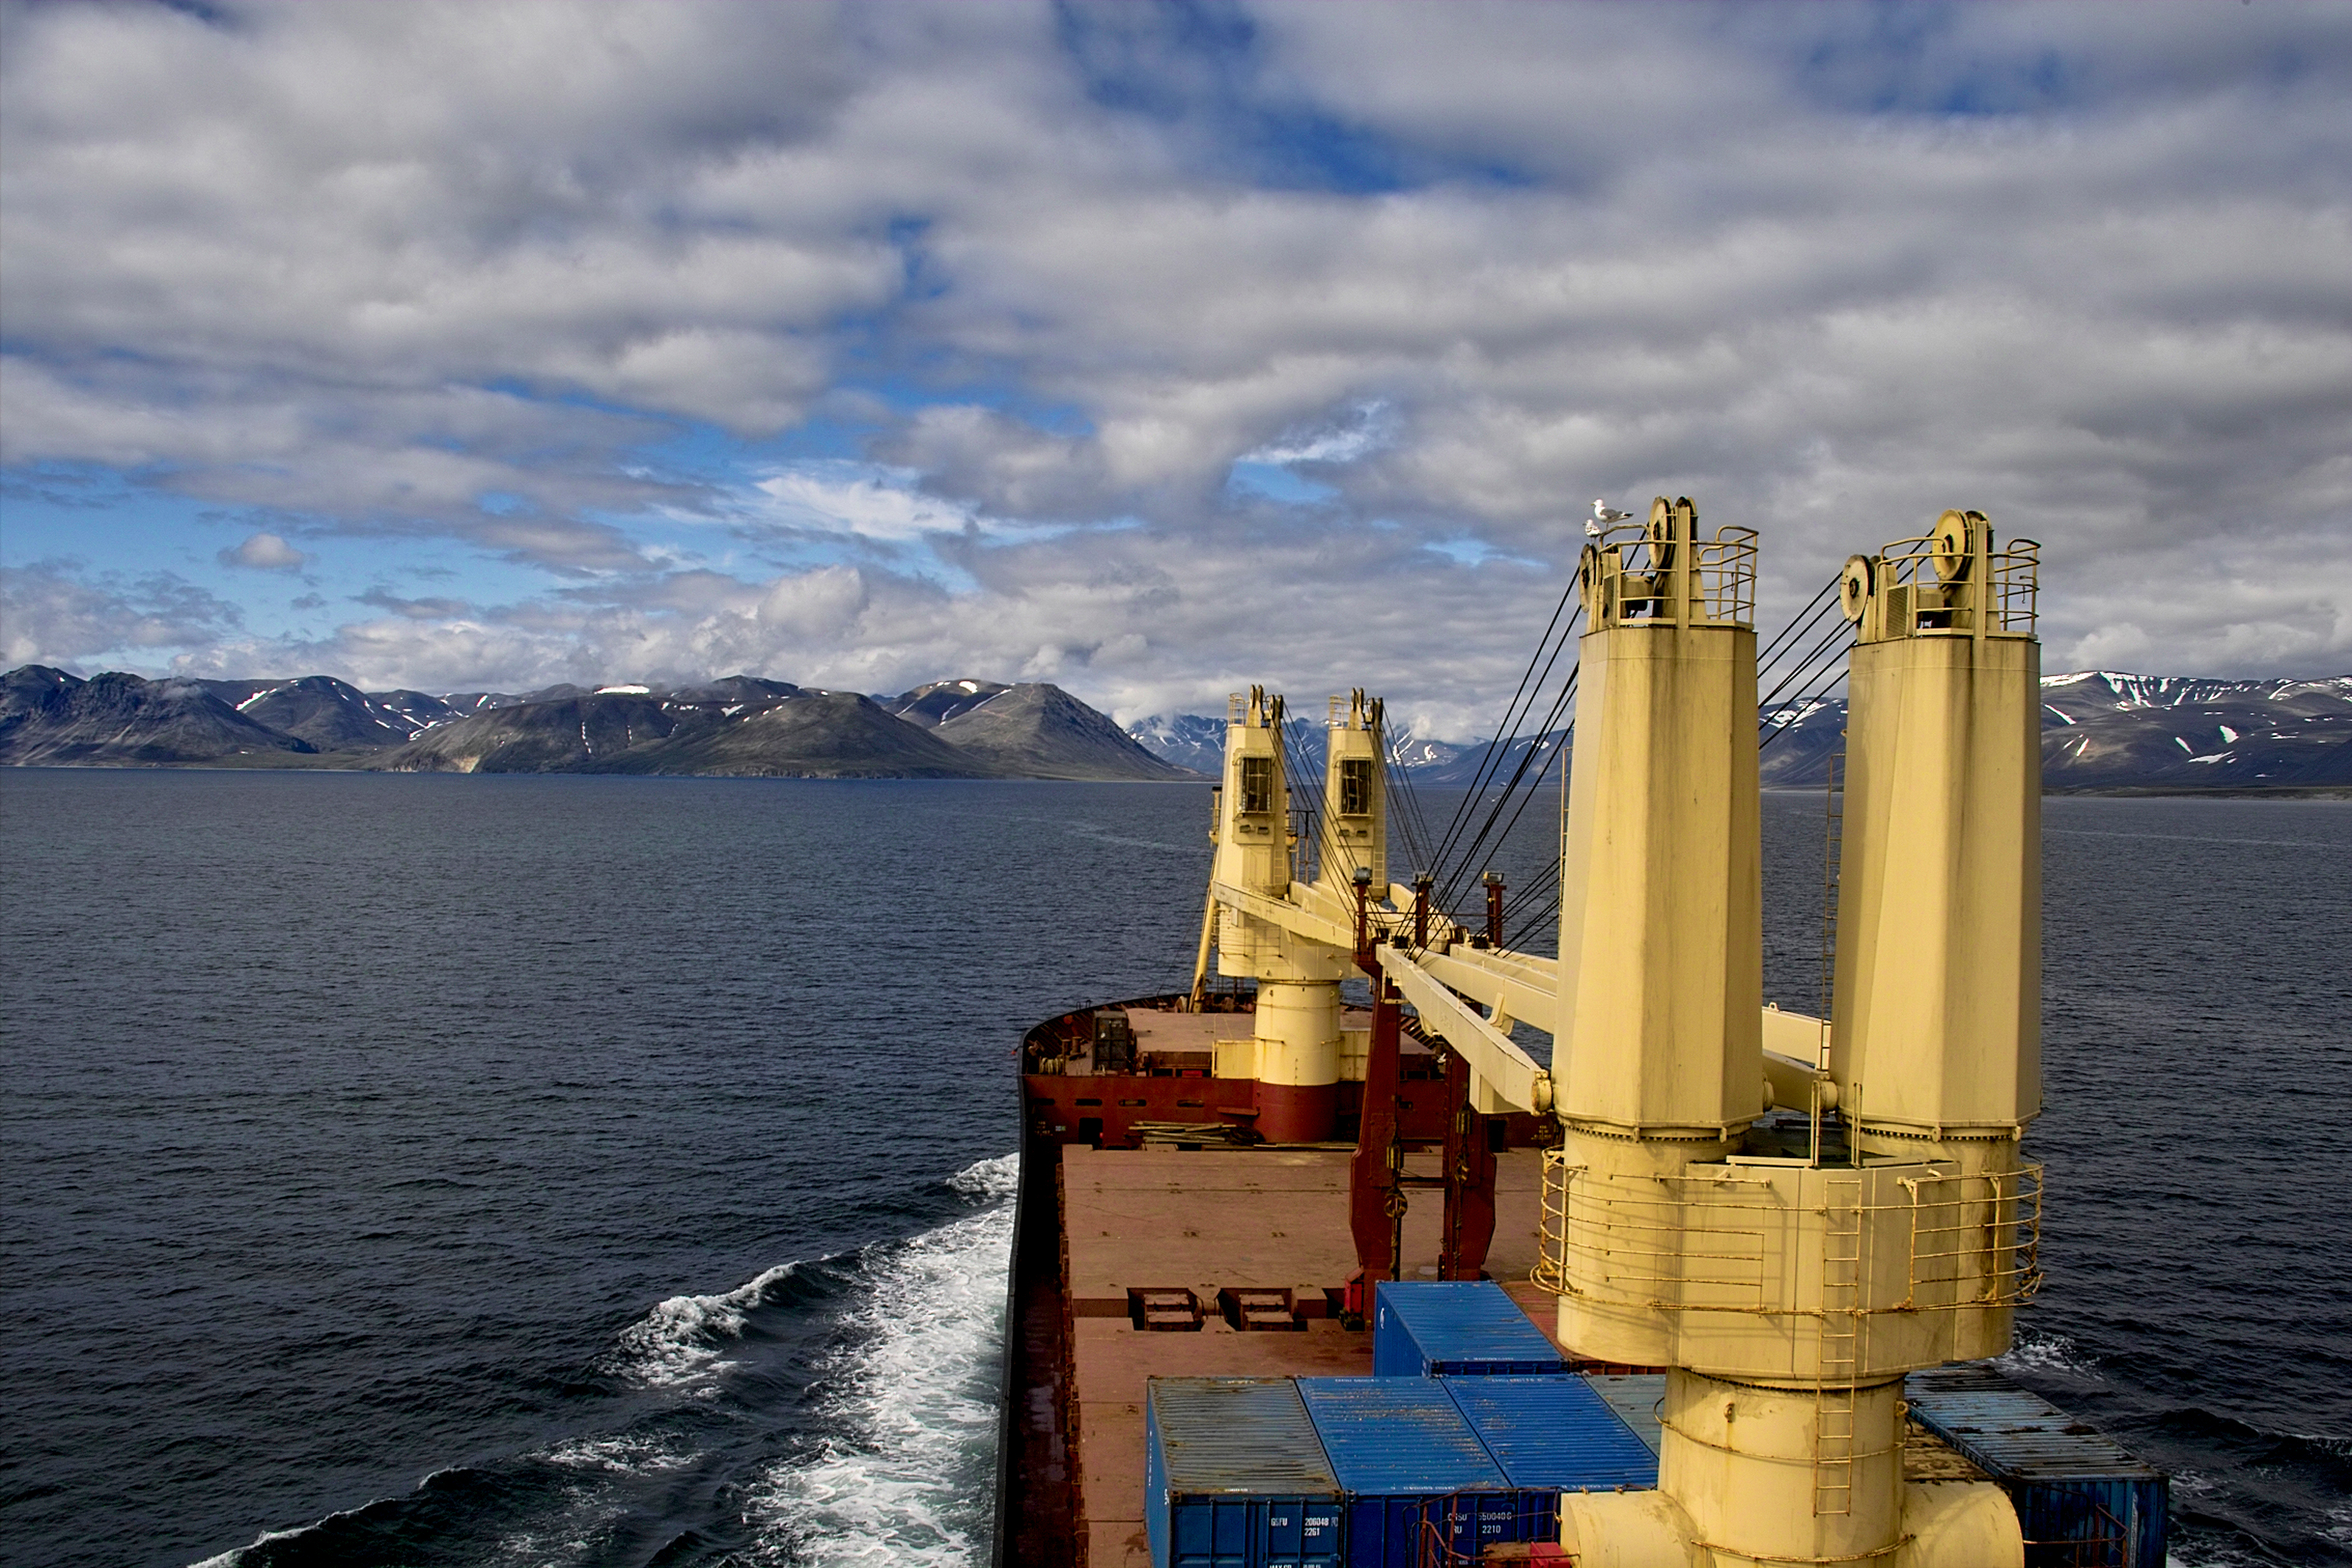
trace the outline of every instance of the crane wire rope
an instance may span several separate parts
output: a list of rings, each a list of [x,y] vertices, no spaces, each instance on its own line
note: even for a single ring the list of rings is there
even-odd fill
[[[1472,782],[1433,848],[1428,824],[1411,771],[1398,761],[1382,730],[1381,751],[1387,794],[1404,809],[1388,814],[1413,862],[1415,874],[1445,879],[1432,902],[1437,911],[1451,904],[1487,842],[1507,843],[1554,763],[1567,757],[1574,724],[1559,722],[1574,700],[1581,661],[1572,665],[1539,726],[1528,740],[1500,791],[1489,801],[1486,793],[1521,738],[1520,731],[1583,615],[1581,602],[1561,625],[1576,585],[1571,582],[1559,599],[1505,710],[1502,731],[1486,749]],[[1785,706],[1799,709],[1823,699],[1843,678],[1843,669],[1816,690],[1807,684],[1852,645],[1840,642],[1840,626],[1806,647],[1806,640],[1832,612],[1840,578],[1834,577],[1771,639],[1759,658],[1759,671],[1768,676],[1786,664],[1794,649],[1805,650],[1759,706],[1761,751],[1790,726],[1770,723],[1778,700],[1792,683],[1801,692]],[[1515,892],[1504,908],[1506,928],[1537,929],[1555,917],[1561,905],[1559,860],[1554,856],[1532,883]],[[1286,718],[1276,729],[1288,776],[1308,777],[1303,738],[1292,735]],[[1308,810],[1318,874],[1339,845],[1323,809]],[[1463,835],[1482,806],[1485,814],[1465,845]]]
[[[1337,863],[1335,854],[1344,857],[1346,847],[1338,837],[1338,830],[1324,809],[1316,809],[1307,813],[1312,827],[1318,879],[1326,875],[1328,868]],[[1308,775],[1309,772],[1307,742],[1303,734],[1294,738],[1286,725],[1279,733],[1284,753],[1286,778]],[[1377,900],[1385,900],[1390,890],[1385,885],[1374,889]],[[1328,745],[1327,723],[1325,747],[1325,776],[1328,780]],[[1390,813],[1391,822],[1397,822],[1396,813]]]
[[[1471,875],[1491,837],[1499,851],[1555,761],[1564,755],[1573,727],[1572,720],[1563,726],[1561,721],[1574,700],[1580,673],[1580,658],[1568,674],[1539,730],[1528,739],[1511,776],[1454,866],[1445,884],[1444,896],[1449,902],[1460,893],[1465,879]],[[1520,797],[1498,837],[1494,833],[1505,809],[1511,806],[1514,795]],[[1536,763],[1535,776],[1528,778],[1529,764]]]
[[[1481,781],[1465,795],[1447,841],[1440,847],[1430,871],[1443,881],[1442,900],[1450,904],[1460,893],[1464,879],[1472,874],[1499,817],[1526,780],[1530,763],[1543,759],[1536,777],[1539,780],[1558,749],[1548,744],[1574,698],[1581,658],[1572,663],[1539,726],[1523,739],[1518,728],[1534,713],[1534,697],[1546,689],[1558,658],[1571,643],[1584,610],[1580,601],[1564,626],[1547,627],[1548,658],[1511,731],[1489,742],[1480,766]],[[1516,748],[1518,752],[1516,764],[1499,794],[1489,802],[1483,794]],[[1484,805],[1485,815],[1457,858],[1454,853],[1471,813]]]
[[[1774,725],[1759,742],[1759,752],[1769,749],[1774,742],[1790,731],[1801,726],[1804,715],[1803,710],[1817,703],[1826,701],[1832,691],[1846,679],[1850,667],[1843,665],[1836,667],[1834,675],[1823,684],[1787,706],[1801,710],[1798,720]]]
[[[1853,628],[1841,619],[1759,704],[1759,729],[1765,729],[1789,709],[1799,706],[1800,699],[1780,704],[1781,694],[1791,685],[1810,680],[1818,669],[1826,668],[1828,662],[1842,659],[1853,642]]]
[[[1805,634],[1825,611],[1824,602],[1836,596],[1844,574],[1841,571],[1793,617],[1759,655],[1759,670],[1769,669],[1783,646]]]
[[[1384,726],[1379,738],[1382,762],[1384,792],[1391,801],[1401,798],[1406,810],[1401,815],[1391,810],[1391,820],[1396,824],[1417,868],[1424,863],[1431,837],[1427,818],[1409,769],[1399,763],[1391,751]]]
[[[1437,876],[1450,864],[1454,868],[1447,877],[1449,897],[1476,853],[1477,845],[1504,803],[1523,779],[1532,742],[1549,734],[1571,699],[1579,660],[1564,679],[1562,694],[1553,700],[1540,725],[1528,736],[1529,750],[1520,752],[1509,780],[1503,784],[1502,795],[1490,801],[1486,794],[1522,741],[1526,724],[1533,715],[1535,700],[1549,683],[1558,659],[1572,641],[1583,611],[1580,603],[1554,639],[1548,635],[1548,655],[1525,703],[1507,728],[1486,744],[1473,786],[1458,807],[1445,841],[1437,847],[1430,871]],[[1486,814],[1458,863],[1454,855],[1473,814],[1484,807]]]
[[[1330,861],[1330,852],[1339,847],[1323,805],[1322,791],[1318,786],[1314,796],[1316,804],[1306,811],[1314,846],[1316,876],[1320,877]],[[1293,736],[1287,717],[1276,732],[1284,761],[1286,795],[1295,795],[1291,781],[1309,776],[1304,735]],[[1296,874],[1305,868],[1294,863],[1293,871],[1297,880],[1311,879]]]
[[[1512,937],[1538,932],[1555,920],[1562,905],[1560,859],[1554,855],[1528,886],[1512,894],[1504,908],[1505,946],[1513,946]],[[1843,577],[1842,572],[1827,583],[1769,642],[1759,658],[1759,670],[1768,677],[1811,637],[1816,628],[1832,614],[1841,614],[1835,596]],[[1837,658],[1851,648],[1851,639],[1839,643],[1840,626],[1809,647],[1772,693],[1759,703],[1759,729],[1766,725],[1771,704],[1791,682],[1828,672],[1821,656]],[[1845,677],[1842,668],[1830,679],[1817,687],[1807,684],[1787,706],[1797,709],[1824,700]],[[1572,719],[1561,732],[1561,744],[1553,754],[1565,756],[1574,726]],[[1774,726],[1759,741],[1759,753],[1788,726]],[[1506,842],[1528,804],[1523,800],[1502,835]]]
[[[1537,645],[1496,730],[1497,741],[1491,743],[1475,773],[1470,790],[1457,805],[1441,841],[1435,847],[1436,855],[1442,858],[1450,850],[1462,822],[1474,809],[1524,716],[1520,711],[1523,702],[1529,710],[1559,650],[1552,644],[1565,614],[1570,631],[1583,608],[1580,598],[1574,614],[1570,613],[1570,600],[1577,597],[1578,583],[1572,574]],[[1438,868],[1433,864],[1422,868],[1434,874]],[[1537,673],[1539,665],[1544,672],[1539,678]]]

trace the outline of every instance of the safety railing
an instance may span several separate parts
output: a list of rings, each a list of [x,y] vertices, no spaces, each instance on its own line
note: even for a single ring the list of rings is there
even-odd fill
[[[1268,727],[1279,730],[1286,715],[1286,701],[1281,694],[1269,692],[1262,686],[1253,686],[1245,692],[1228,692],[1227,723],[1241,724],[1255,715]]]
[[[1882,636],[1972,635],[1980,608],[1987,617],[1984,629],[1989,635],[2033,636],[2038,625],[2039,542],[2014,538],[2004,545],[1994,545],[1982,518],[1969,513],[1970,529],[1945,530],[1888,542],[1874,559],[1874,585],[1884,619]]]
[[[1732,526],[1718,527],[1712,538],[1700,538],[1671,521],[1663,524],[1620,524],[1596,532],[1585,553],[1583,568],[1592,618],[1601,625],[1641,620],[1753,625],[1758,551],[1756,530]]]
[[[1554,1149],[1546,1152],[1542,1194],[1541,1245],[1535,1278],[1543,1287],[1561,1294],[1579,1294],[1570,1279],[1570,1260],[1581,1261],[1602,1279],[1633,1283],[1671,1281],[1682,1294],[1673,1301],[1654,1299],[1645,1304],[1680,1307],[1705,1306],[1752,1311],[1768,1310],[1765,1272],[1769,1232],[1777,1228],[1777,1205],[1767,1189],[1748,1187],[1693,1196],[1676,1189],[1685,1184],[1676,1178],[1595,1178]]]
[[[1990,574],[1989,579],[1990,630],[2034,636],[2038,622],[2039,542],[2020,538],[1990,553]]]
[[[2032,1163],[2002,1173],[1906,1175],[1894,1184],[1901,1197],[1869,1202],[1849,1184],[1840,1184],[1824,1208],[1822,1237],[1899,1226],[1908,1239],[1899,1296],[1882,1279],[1845,1295],[1828,1269],[1811,1300],[1790,1300],[1769,1238],[1790,1235],[1788,1205],[1768,1184],[1672,1176],[1596,1176],[1556,1149],[1546,1152],[1535,1282],[1560,1295],[1583,1296],[1579,1279],[1606,1283],[1613,1303],[1658,1309],[1832,1317],[2008,1307],[2028,1301],[2039,1291],[2042,1170]]]
[[[1924,1286],[1931,1297],[1948,1294],[1954,1308],[2021,1304],[2037,1293],[2042,1279],[2037,1258],[2042,1213],[2042,1166],[2029,1163],[2012,1172],[1902,1180],[1908,1194],[1910,1296],[1896,1310],[1909,1310],[1939,1303],[1918,1300]],[[1885,1205],[1881,1208],[1901,1212],[1905,1205]]]

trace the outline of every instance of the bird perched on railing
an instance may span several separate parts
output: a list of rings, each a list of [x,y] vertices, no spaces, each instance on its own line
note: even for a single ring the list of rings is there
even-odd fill
[[[1610,508],[1603,499],[1596,499],[1593,503],[1593,518],[1584,525],[1587,537],[1598,538],[1606,527],[1629,519],[1633,514]]]

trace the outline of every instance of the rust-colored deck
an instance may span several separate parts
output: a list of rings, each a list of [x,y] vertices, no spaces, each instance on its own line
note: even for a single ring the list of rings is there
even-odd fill
[[[1142,1566],[1150,1561],[1143,1526],[1144,1384],[1152,1375],[1365,1375],[1370,1369],[1370,1337],[1324,1314],[1326,1300],[1358,1268],[1348,1223],[1348,1153],[1316,1148],[1103,1150],[1031,1140],[1024,1165],[1022,1229],[1016,1247],[1008,1390],[1017,1419],[1007,1422],[999,1557],[1003,1564]],[[1498,1157],[1496,1229],[1486,1268],[1547,1323],[1549,1302],[1524,1283],[1536,1259],[1540,1155],[1523,1149]],[[1215,1311],[1223,1289],[1291,1289],[1307,1318],[1299,1331],[1235,1331]],[[1208,1308],[1197,1331],[1140,1330],[1130,1318],[1129,1289],[1189,1289]],[[1419,1189],[1404,1223],[1404,1277],[1434,1278],[1442,1193]],[[1434,1153],[1408,1156],[1408,1173],[1434,1174]]]

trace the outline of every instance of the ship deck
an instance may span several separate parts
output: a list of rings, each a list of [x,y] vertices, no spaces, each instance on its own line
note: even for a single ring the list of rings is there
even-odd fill
[[[1004,1459],[1014,1469],[1003,1561],[1140,1568],[1150,1560],[1143,1525],[1146,1381],[1152,1376],[1366,1375],[1370,1372],[1370,1335],[1342,1327],[1337,1296],[1357,1266],[1348,1219],[1348,1152],[1345,1148],[1106,1149],[1032,1142],[1016,1261],[1015,1302],[1023,1325],[1010,1379],[1022,1413]],[[1516,1149],[1497,1157],[1496,1231],[1486,1269],[1547,1325],[1550,1300],[1527,1282],[1537,1258],[1540,1153]],[[1403,1277],[1435,1278],[1442,1194],[1418,1190],[1404,1223]],[[1236,1328],[1219,1309],[1221,1291],[1286,1291],[1299,1326],[1289,1331]],[[1199,1308],[1198,1327],[1144,1328],[1142,1291],[1162,1304],[1189,1296]],[[1434,1176],[1438,1158],[1434,1152],[1408,1155],[1408,1175]]]

